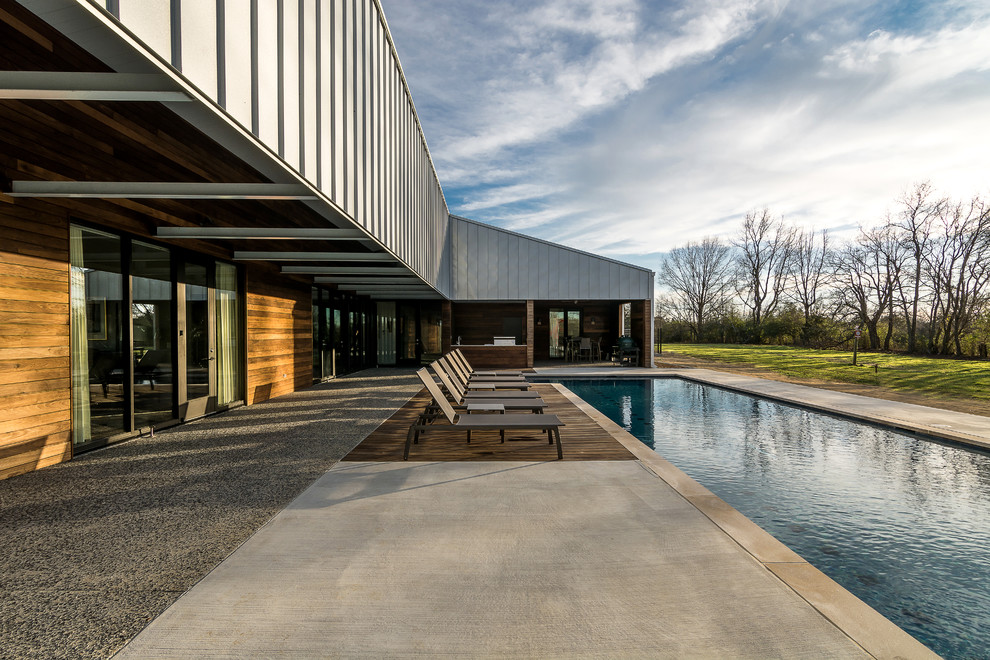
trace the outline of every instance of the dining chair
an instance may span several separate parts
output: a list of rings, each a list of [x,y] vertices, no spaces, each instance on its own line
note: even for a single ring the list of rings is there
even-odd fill
[[[592,343],[590,337],[581,337],[579,346],[578,357],[580,359],[586,356],[589,361],[591,360],[592,356]]]

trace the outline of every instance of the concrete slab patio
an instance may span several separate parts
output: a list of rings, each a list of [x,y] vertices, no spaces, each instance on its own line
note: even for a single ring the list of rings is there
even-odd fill
[[[126,647],[118,658],[423,657],[648,657],[851,658],[870,656],[757,562],[692,505],[637,461],[559,463],[339,463]]]
[[[4,624],[0,657],[107,657],[129,638],[118,658],[368,657],[467,656],[480,657],[934,657],[930,652],[684,474],[561,387],[562,395],[635,455],[635,460],[368,462],[336,462],[419,390],[405,370],[376,370],[257,406],[240,409],[0,484],[0,532],[11,541],[0,603]],[[881,411],[892,420],[960,428],[978,439],[990,429],[955,413],[795,386],[700,370],[684,370],[685,377],[852,415]],[[586,375],[659,375],[659,370],[584,369]]]
[[[637,461],[509,462],[343,462],[334,467],[129,644],[118,658],[385,657],[824,657],[928,658],[936,656],[737,512],[561,387],[557,389],[636,455]],[[815,404],[815,393],[799,387],[774,397],[801,396]],[[722,385],[757,390],[763,385],[753,378]],[[693,379],[719,381],[722,375],[692,372]],[[915,411],[895,407],[894,413],[909,420]]]

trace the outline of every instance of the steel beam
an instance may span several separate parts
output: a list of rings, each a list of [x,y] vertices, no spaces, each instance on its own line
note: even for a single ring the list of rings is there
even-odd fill
[[[0,71],[0,99],[44,100],[131,101],[186,102],[193,100],[185,93],[169,77],[161,74],[23,71]]]
[[[304,252],[282,251],[235,251],[233,259],[237,261],[255,261],[259,260],[276,261],[364,261],[375,262],[396,260],[392,255],[382,252],[373,253],[345,252]]]
[[[192,227],[158,227],[156,235],[160,238],[177,239],[224,240],[312,240],[369,241],[373,240],[365,233],[357,229],[321,228],[276,228],[272,229],[256,228]]]
[[[359,285],[364,284],[379,285],[421,285],[424,283],[420,279],[412,276],[406,277],[332,277],[320,276],[314,278],[314,282],[319,283],[346,285]]]
[[[12,181],[10,197],[82,198],[179,199],[281,200],[300,200],[317,199],[307,187],[299,184],[248,183],[130,182],[53,181]]]
[[[360,266],[340,267],[302,266],[282,266],[281,273],[286,274],[319,275],[394,275],[399,276],[410,275],[409,271],[401,267],[383,267],[378,264],[373,264],[365,267]]]

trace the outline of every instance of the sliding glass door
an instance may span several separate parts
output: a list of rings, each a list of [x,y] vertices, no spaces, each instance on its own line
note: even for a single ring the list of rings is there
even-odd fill
[[[216,350],[214,317],[213,284],[210,269],[205,263],[186,262],[180,279],[179,288],[181,311],[181,321],[180,334],[185,340],[180,347],[184,369],[184,391],[180,389],[180,399],[184,400],[180,407],[180,418],[184,420],[201,416],[216,409]]]
[[[72,224],[70,230],[70,346],[72,425],[74,446],[84,449],[99,446],[112,440],[201,415],[243,399],[242,336],[237,267],[207,259],[179,258],[176,250]]]

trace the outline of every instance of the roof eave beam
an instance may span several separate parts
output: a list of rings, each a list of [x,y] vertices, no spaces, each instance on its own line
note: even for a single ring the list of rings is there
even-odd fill
[[[39,100],[126,101],[187,102],[193,100],[168,77],[162,74],[20,71],[0,71],[0,99]]]
[[[272,261],[337,261],[341,262],[354,261],[391,261],[395,259],[392,255],[381,252],[374,253],[328,252],[299,252],[277,251],[235,251],[233,259],[237,261],[255,261],[259,260]]]
[[[12,181],[10,197],[129,199],[200,199],[237,200],[305,200],[316,199],[315,195],[304,186],[299,184],[246,183],[151,182],[42,181]]]
[[[256,228],[192,227],[157,227],[157,238],[212,240],[320,240],[343,241],[373,241],[368,235],[357,229],[323,228],[276,228],[272,229]]]
[[[316,283],[332,284],[336,284],[344,286],[361,285],[423,285],[422,281],[415,277],[332,277],[321,276],[313,278]]]
[[[390,275],[403,276],[409,274],[408,270],[402,267],[386,267],[380,264],[373,264],[366,266],[357,265],[344,267],[302,266],[282,266],[281,274],[314,275]]]

